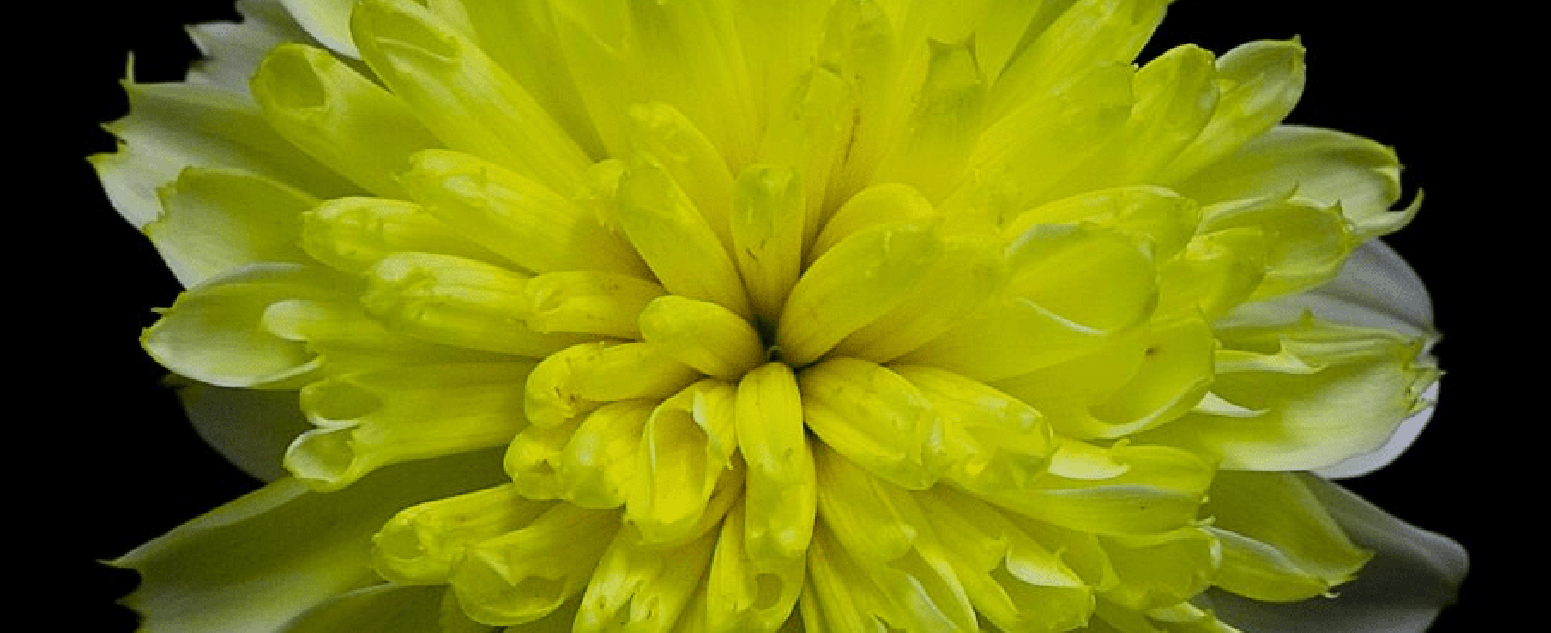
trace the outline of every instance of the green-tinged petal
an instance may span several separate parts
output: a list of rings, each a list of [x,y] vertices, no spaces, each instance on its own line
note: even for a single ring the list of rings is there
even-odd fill
[[[646,343],[611,344],[600,342],[579,344],[548,356],[531,372],[525,388],[524,410],[530,423],[543,427],[552,427],[578,418],[605,402],[642,398],[661,400],[694,382],[700,375],[689,367],[677,361],[657,347]]]
[[[372,0],[359,3],[351,19],[351,31],[364,59],[390,89],[419,115],[426,126],[451,149],[473,154],[515,170],[567,193],[581,183],[581,174],[592,161],[532,96],[469,40],[413,0]],[[487,125],[491,121],[500,121],[501,125]]]
[[[1213,518],[1211,528],[1223,545],[1223,565],[1213,584],[1229,592],[1267,602],[1292,602],[1329,594],[1331,588],[1352,580],[1372,555],[1352,543],[1310,489],[1306,479],[1291,473],[1224,472],[1214,481],[1204,513]]]
[[[1354,543],[1375,553],[1355,580],[1340,586],[1335,597],[1275,605],[1252,601],[1220,591],[1209,594],[1211,607],[1224,621],[1250,632],[1291,633],[1314,629],[1336,633],[1408,633],[1427,629],[1440,610],[1453,602],[1469,565],[1466,554],[1459,544],[1443,536],[1406,524],[1344,489],[1313,476],[1304,475],[1301,481]]]
[[[705,214],[698,210],[667,169],[648,158],[632,162],[625,172],[619,185],[618,221],[626,235],[664,287],[674,294],[717,303],[743,317],[751,316],[752,312],[736,266],[726,250],[729,243],[723,241]]]
[[[935,461],[926,458],[927,441],[939,432],[940,425],[928,399],[913,384],[887,368],[859,359],[837,357],[807,368],[797,375],[802,394],[803,418],[808,428],[829,447],[872,474],[906,488],[923,489],[935,482],[939,474],[930,469]]]
[[[640,311],[639,320],[641,335],[646,342],[658,347],[666,354],[704,374],[725,380],[734,380],[761,363],[765,355],[760,336],[749,322],[721,305],[674,295],[655,298]]]
[[[132,79],[124,81],[131,114],[106,126],[120,141],[117,153],[94,155],[91,160],[110,200],[122,216],[138,228],[158,218],[162,211],[157,190],[175,180],[186,167],[243,171],[284,184],[314,196],[328,197],[358,192],[352,184],[293,147],[264,122],[258,109],[246,96],[217,86],[193,83],[165,84],[135,84]]]
[[[822,521],[816,531],[808,556],[808,579],[800,600],[801,618],[805,625],[804,630],[819,633],[836,633],[854,631],[884,631],[895,618],[887,598],[870,578],[859,569],[852,553],[838,541],[834,534]]]
[[[1239,229],[1247,229],[1259,232],[1258,248],[1252,248],[1263,253],[1265,273],[1251,298],[1262,299],[1304,290],[1328,281],[1337,274],[1346,256],[1359,242],[1336,206],[1323,206],[1300,199],[1271,196],[1262,199],[1229,201],[1206,207],[1202,231],[1208,234]]]
[[[1104,592],[1103,599],[1136,611],[1147,611],[1177,604],[1193,597],[1208,587],[1217,573],[1223,554],[1213,531],[1198,527],[1185,527],[1160,534],[1144,535],[1118,535],[1100,536],[1100,542],[1108,554],[1119,581],[1117,585]]]
[[[288,474],[280,465],[286,449],[297,436],[311,428],[300,408],[298,393],[286,390],[258,390],[218,387],[199,382],[178,380],[173,386],[186,414],[201,438],[229,461],[256,478],[266,482],[278,480]]]
[[[1087,164],[1062,182],[1055,192],[1072,192],[1099,189],[1108,186],[1160,182],[1158,175],[1180,152],[1194,141],[1211,119],[1220,95],[1212,53],[1193,45],[1182,45],[1172,49],[1141,67],[1133,78],[1133,92],[1136,102],[1125,125],[1104,147],[1087,159]]]
[[[905,132],[882,159],[872,179],[883,182],[911,182],[930,199],[941,199],[956,185],[975,145],[983,124],[987,87],[973,54],[974,38],[967,37],[951,44],[928,38],[929,59],[924,77],[911,110],[900,122]]]
[[[740,172],[733,193],[733,206],[729,220],[732,248],[738,268],[756,314],[772,324],[778,319],[788,293],[798,280],[802,269],[804,238],[815,219],[808,219],[799,172],[789,167],[752,165]]]
[[[555,505],[524,528],[485,541],[467,549],[464,559],[455,568],[451,582],[460,604],[472,619],[489,625],[508,626],[535,621],[553,612],[583,589],[609,544],[620,530],[617,511],[584,509],[566,502]]]
[[[1325,323],[1307,316],[1294,325],[1244,323],[1219,327],[1217,335],[1223,347],[1217,354],[1217,375],[1211,393],[1237,407],[1236,411],[1195,410],[1166,425],[1141,434],[1137,439],[1182,447],[1219,460],[1225,470],[1300,470],[1322,468],[1382,447],[1405,419],[1430,405],[1421,396],[1439,373],[1430,359],[1421,355],[1425,342],[1390,331]]]
[[[285,468],[318,490],[336,490],[385,465],[496,446],[509,441],[525,424],[519,386],[534,366],[533,360],[501,363],[434,364],[353,375],[335,375],[301,389],[301,408],[318,428],[302,434],[285,453]]]
[[[691,535],[707,512],[715,489],[733,467],[732,457],[737,447],[735,413],[736,389],[732,384],[707,378],[691,385],[658,405],[646,422],[637,459],[640,470],[629,494],[626,516],[649,542],[659,543],[679,541]]]
[[[212,279],[182,294],[142,336],[142,345],[161,364],[179,374],[214,385],[228,387],[295,387],[305,383],[307,375],[317,369],[321,361],[303,342],[287,339],[261,326],[266,310],[272,305],[292,299],[339,299],[352,284],[324,268],[275,263],[250,265]]]
[[[301,217],[301,246],[311,258],[343,272],[360,274],[388,255],[400,252],[421,252],[445,254],[497,264],[502,262],[499,257],[461,236],[419,204],[395,199],[359,197],[346,197],[329,200],[306,211]]]
[[[606,404],[591,412],[577,427],[556,459],[555,476],[561,497],[582,507],[595,508],[619,507],[625,502],[636,478],[642,476],[639,455],[643,432],[654,407],[653,401],[637,399]]]
[[[277,629],[277,633],[336,633],[340,631],[369,631],[385,633],[422,633],[428,631],[441,631],[441,605],[448,590],[445,586],[432,586],[415,587],[385,583],[345,592],[309,610]]]
[[[315,198],[278,182],[240,171],[190,167],[183,171],[176,180],[161,189],[162,215],[142,228],[184,287],[191,287],[244,265],[260,262],[311,263],[298,246],[302,213],[318,203]]]
[[[372,537],[372,563],[375,570],[391,582],[409,585],[432,584],[441,585],[447,582],[453,569],[462,559],[468,548],[486,540],[523,528],[552,506],[552,502],[527,499],[518,494],[512,485],[506,484],[456,496],[425,502],[399,512]]]
[[[1292,109],[1302,94],[1305,82],[1304,50],[1300,42],[1296,39],[1289,41],[1257,41],[1238,46],[1216,60],[1216,79],[1220,94],[1210,120],[1190,144],[1177,156],[1160,177],[1161,182],[1174,182],[1189,177],[1202,168],[1235,152],[1245,144],[1280,122]]]
[[[939,337],[900,358],[899,362],[943,367],[979,380],[992,381],[1020,375],[1092,352],[1111,337],[1146,320],[1156,304],[1156,268],[1146,243],[1115,230],[1100,229],[1096,225],[1036,224],[1011,238],[1007,251],[1012,280],[981,307]]]
[[[401,508],[430,499],[455,494],[492,484],[496,454],[478,453],[384,469],[343,491],[323,494],[312,492],[299,480],[283,479],[230,503],[132,551],[111,564],[136,570],[143,576],[140,586],[124,602],[144,614],[144,631],[229,631],[233,633],[265,633],[274,631],[293,618],[343,592],[378,582],[369,565],[370,534]]]
[[[629,108],[632,149],[651,158],[652,163],[664,169],[724,244],[731,244],[729,215],[733,193],[733,176],[717,147],[676,108],[667,103],[635,104]]]
[[[528,326],[538,332],[573,332],[620,338],[635,338],[641,335],[640,316],[647,305],[666,292],[659,284],[632,275],[592,270],[546,272],[529,279],[523,286],[530,310],[525,319]]]
[[[236,0],[236,11],[242,20],[235,22],[218,21],[189,25],[187,29],[190,38],[203,55],[200,62],[188,69],[187,78],[188,82],[213,85],[238,93],[247,91],[251,77],[265,55],[276,46],[289,42],[308,42],[313,39],[282,4],[273,0]]]
[[[360,299],[368,312],[382,321],[392,330],[430,342],[478,350],[538,358],[595,337],[575,333],[535,331],[524,322],[531,308],[523,287],[530,276],[495,265],[454,256],[426,253],[397,253],[381,260],[368,271],[367,289]]]
[[[1210,328],[1202,320],[1195,318],[1163,322],[1156,320],[1121,337],[1091,354],[995,384],[1039,410],[1065,436],[1085,439],[1122,437],[1172,421],[1196,405],[1205,394],[1214,377],[1214,354],[1217,345]]]
[[[1091,589],[1061,560],[1061,556],[1022,530],[999,511],[969,496],[940,487],[916,495],[932,524],[970,598],[979,612],[1003,631],[1061,631],[1084,625],[1092,611],[1095,600]]]
[[[792,290],[777,326],[776,340],[781,357],[796,367],[809,365],[828,352],[846,336],[875,321],[906,300],[936,262],[943,257],[944,246],[941,237],[931,228],[907,224],[888,224],[864,230],[844,238],[809,267]]]
[[[799,384],[789,367],[781,363],[768,363],[746,374],[738,384],[734,413],[739,452],[747,465],[744,522],[746,533],[738,537],[743,543],[740,547],[757,568],[800,557],[811,539],[816,506],[817,482],[810,442],[805,431],[803,405]]]
[[[1064,11],[1025,49],[1013,59],[997,81],[992,92],[992,112],[999,116],[1019,106],[1024,106],[1056,91],[1067,89],[1088,70],[1096,66],[1131,63],[1161,19],[1167,2],[1159,0],[1079,0]]]
[[[1390,210],[1401,196],[1399,177],[1400,165],[1393,150],[1368,139],[1331,130],[1292,126],[1278,126],[1245,146],[1240,151],[1197,173],[1179,185],[1180,191],[1205,203],[1282,194],[1293,190],[1297,199],[1307,200],[1320,206],[1337,206],[1345,218],[1352,223],[1354,234],[1363,239],[1393,232],[1408,222],[1417,210],[1415,205],[1403,210]]]
[[[971,490],[1024,486],[1044,470],[1056,446],[1049,426],[1038,412],[1025,403],[997,390],[949,371],[929,367],[901,365],[889,368],[913,385],[928,402],[942,429],[928,436],[923,458],[934,471],[940,470],[945,478]]]
[[[704,587],[705,631],[776,631],[787,621],[804,587],[806,538],[793,557],[769,556],[757,557],[749,553],[747,537],[757,533],[746,528],[745,517],[749,503],[739,501],[729,512],[722,525]],[[811,535],[811,513],[807,530]]]
[[[252,91],[268,122],[287,140],[368,191],[382,196],[401,197],[404,191],[395,176],[407,168],[409,156],[417,151],[438,146],[440,142],[422,126],[412,110],[382,87],[323,50],[298,44],[287,44],[271,51],[253,78]]]
[[[1103,451],[1124,469],[1117,474],[1100,473],[1090,476],[1073,470],[1070,464],[1061,464],[1062,453],[1058,452],[1050,471],[1020,489],[974,490],[977,496],[996,505],[1055,525],[1098,534],[1153,534],[1193,523],[1213,474],[1213,468],[1197,456],[1182,450],[1159,446],[1118,446]]]
[[[498,163],[464,153],[430,149],[412,156],[409,170],[400,177],[411,194],[454,231],[523,268],[536,273],[569,270],[598,270],[645,276],[646,269],[623,237],[561,193],[570,190],[556,187],[556,183],[532,179],[515,172]]]
[[[979,308],[1006,285],[1008,273],[999,239],[984,235],[957,235],[943,238],[943,255],[928,266],[911,291],[890,310],[849,335],[836,346],[835,353],[880,362],[887,362],[909,353],[953,328],[955,324]]]
[[[583,595],[573,630],[578,633],[596,633],[625,629],[647,633],[665,633],[672,631],[681,613],[701,583],[717,539],[715,530],[685,544],[666,548],[644,544],[634,529],[626,528],[616,535],[599,562]]]
[[[350,15],[355,4],[354,0],[278,0],[296,20],[308,34],[338,53],[357,58],[359,54],[352,40],[349,25]]]

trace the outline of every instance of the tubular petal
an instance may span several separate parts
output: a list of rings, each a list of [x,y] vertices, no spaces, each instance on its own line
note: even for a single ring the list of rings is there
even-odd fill
[[[463,151],[497,163],[568,192],[581,183],[581,175],[591,161],[585,153],[524,88],[484,54],[478,47],[413,0],[366,0],[359,3],[351,18],[351,31],[365,61],[397,96],[410,105],[432,132],[454,150]],[[480,121],[503,121],[501,126],[480,125]]]
[[[466,556],[455,568],[451,584],[465,612],[476,621],[493,626],[509,626],[531,622],[551,613],[583,589],[609,544],[620,530],[617,511],[587,509],[559,502],[524,528],[487,540],[468,548]]]
[[[626,516],[648,542],[659,543],[679,541],[691,535],[705,514],[718,483],[732,468],[731,459],[736,448],[735,388],[730,384],[710,378],[691,385],[658,405],[647,420],[638,457],[641,471],[630,492]]]
[[[573,630],[579,633],[596,633],[619,630],[665,633],[673,630],[682,611],[701,582],[717,539],[715,530],[678,547],[662,548],[644,543],[633,529],[627,528],[617,534],[602,557],[582,597]]]
[[[943,256],[942,240],[933,229],[906,224],[876,226],[845,238],[811,265],[792,290],[777,327],[777,344],[784,359],[799,368],[814,363],[849,334],[874,321],[905,300],[934,263]]]
[[[574,431],[557,458],[555,476],[561,497],[580,506],[590,508],[612,508],[621,506],[625,502],[634,479],[642,475],[638,455],[644,428],[654,407],[650,400],[628,400],[606,404],[591,412]]]
[[[640,311],[639,321],[641,336],[646,342],[663,350],[666,354],[704,374],[724,380],[735,380],[760,363],[765,353],[759,335],[747,321],[718,304],[672,295],[655,298]]]
[[[529,277],[501,267],[448,255],[424,253],[397,253],[379,261],[368,273],[368,289],[360,298],[368,312],[385,322],[390,328],[427,341],[474,349],[539,358],[589,338],[571,333],[539,333],[527,326],[524,319],[530,308],[522,289]]]
[[[619,186],[619,222],[625,233],[662,285],[671,292],[691,298],[718,303],[742,317],[752,314],[737,268],[726,250],[727,246],[665,168],[649,160],[639,160],[628,167]]]
[[[349,283],[320,268],[276,263],[245,266],[212,279],[182,294],[157,322],[142,333],[142,346],[160,363],[183,375],[214,385],[228,387],[280,387],[305,385],[305,376],[318,368],[320,361],[303,342],[285,338],[261,327],[265,312],[271,305],[291,299],[345,299]]]
[[[811,447],[805,432],[801,393],[795,374],[783,363],[768,363],[747,373],[738,384],[735,403],[735,427],[740,453],[747,465],[744,511],[741,515],[746,532],[738,537],[743,544],[739,546],[756,567],[779,566],[784,562],[801,557],[811,538],[816,507],[817,482]]]
[[[400,511],[373,536],[373,568],[391,582],[403,584],[444,584],[468,547],[489,539],[524,527],[552,506],[551,502],[530,500],[519,495],[510,483],[461,495],[422,503]]]
[[[328,266],[346,273],[363,273],[380,260],[396,252],[424,252],[446,254],[498,264],[498,257],[458,235],[421,205],[401,200],[361,197],[345,197],[326,201],[301,214],[301,246],[308,256]]]
[[[318,428],[304,433],[287,450],[284,462],[286,469],[320,491],[338,490],[383,465],[492,447],[509,441],[525,423],[521,415],[520,395],[510,384],[524,379],[535,363],[520,362],[419,366],[359,375],[335,375],[302,388],[301,408]],[[454,405],[442,400],[452,397]]]
[[[411,153],[438,145],[436,138],[420,124],[412,110],[390,93],[323,50],[292,43],[271,50],[252,79],[252,91],[267,120],[284,138],[368,191],[380,196],[403,197],[403,189],[394,177],[407,168]]]
[[[745,520],[746,503],[740,501],[729,511],[716,540],[716,546],[704,587],[705,605],[705,631],[776,631],[788,620],[804,586],[806,543],[790,558],[766,557],[759,561],[747,551]]]
[[[808,219],[799,172],[789,167],[753,165],[740,172],[733,193],[733,205],[730,221],[731,243],[735,259],[756,315],[772,323],[778,319],[787,295],[800,276],[803,260],[804,240],[813,219]]]
[[[627,242],[562,194],[549,183],[533,180],[477,157],[443,150],[428,150],[412,156],[409,171],[401,176],[406,188],[435,215],[466,238],[535,273],[570,270],[597,270],[645,276],[646,270]]]
[[[940,433],[940,423],[930,403],[913,384],[886,368],[866,361],[838,356],[806,369],[798,375],[802,396],[803,417],[808,428],[830,448],[876,476],[906,488],[923,489],[932,485],[938,477],[926,455],[927,441]]]

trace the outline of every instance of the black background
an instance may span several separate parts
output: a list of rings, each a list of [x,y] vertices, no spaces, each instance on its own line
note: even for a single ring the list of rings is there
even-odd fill
[[[43,7],[29,51],[11,58],[24,73],[5,91],[25,112],[13,121],[21,161],[14,166],[10,215],[12,364],[26,380],[13,384],[13,516],[42,542],[16,541],[14,545],[45,557],[33,584],[42,599],[68,599],[64,630],[128,631],[134,616],[109,604],[134,585],[134,577],[97,564],[258,485],[205,448],[184,421],[173,395],[158,383],[163,373],[138,349],[138,331],[155,320],[151,308],[169,304],[179,290],[148,243],[109,206],[83,157],[114,147],[99,123],[122,116],[127,106],[118,85],[132,50],[139,81],[175,81],[196,53],[181,25],[237,16],[225,0],[165,0],[80,9],[78,5]],[[1460,540],[1472,551],[1472,571],[1458,605],[1446,611],[1435,631],[1468,631],[1505,604],[1504,577],[1514,566],[1514,524],[1531,520],[1519,509],[1538,501],[1544,477],[1521,476],[1513,447],[1527,443],[1535,395],[1511,378],[1535,371],[1538,322],[1529,316],[1543,266],[1527,267],[1515,256],[1516,240],[1541,230],[1519,218],[1536,215],[1535,184],[1515,172],[1536,159],[1505,152],[1542,143],[1536,126],[1518,124],[1541,106],[1516,85],[1536,83],[1526,74],[1503,80],[1516,60],[1503,16],[1467,15],[1453,3],[1185,0],[1175,5],[1145,57],[1188,41],[1220,53],[1245,40],[1301,36],[1308,49],[1309,88],[1290,121],[1356,132],[1396,147],[1405,164],[1408,193],[1425,187],[1428,201],[1415,224],[1389,239],[1430,285],[1444,339],[1437,351],[1448,374],[1433,424],[1414,448],[1386,470],[1347,484],[1397,516]]]

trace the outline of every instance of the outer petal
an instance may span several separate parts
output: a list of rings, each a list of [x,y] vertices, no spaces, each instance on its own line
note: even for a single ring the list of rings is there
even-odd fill
[[[284,453],[292,441],[303,432],[312,428],[299,408],[296,391],[223,388],[192,381],[177,387],[177,393],[189,418],[199,435],[229,461],[256,478],[268,482],[276,481],[287,475],[281,464]]]
[[[440,624],[443,600],[448,590],[445,586],[405,586],[389,584],[380,584],[343,593],[311,609],[285,625],[282,633],[335,633],[341,631],[370,631],[374,633],[421,633],[444,630]]]
[[[140,571],[144,581],[124,602],[144,615],[143,631],[221,631],[226,633],[271,632],[306,610],[338,594],[376,581],[369,565],[370,536],[399,509],[425,500],[459,493],[495,483],[483,473],[498,473],[497,456],[488,452],[387,469],[343,491],[330,494],[309,493],[304,482],[286,478],[228,504],[139,547],[111,564]]]
[[[1434,337],[1432,305],[1427,291],[1420,278],[1394,250],[1379,240],[1372,240],[1355,249],[1335,279],[1309,292],[1243,306],[1228,317],[1293,322],[1306,311],[1323,320],[1341,324],[1380,328],[1404,333],[1413,337]],[[1327,478],[1356,477],[1384,467],[1405,451],[1428,424],[1439,396],[1439,383],[1435,382],[1421,396],[1430,406],[1410,416],[1396,428],[1387,442],[1376,450],[1353,456],[1341,462],[1316,471]]]
[[[265,54],[279,44],[287,42],[312,42],[311,38],[288,12],[279,0],[237,0],[236,9],[243,18],[240,22],[209,22],[190,26],[188,30],[191,38],[203,54],[203,58],[195,63],[187,75],[188,81],[219,86],[238,93],[247,93],[249,79]]]
[[[1443,536],[1406,524],[1344,489],[1311,475],[1304,480],[1356,544],[1375,551],[1375,556],[1353,582],[1339,586],[1334,599],[1317,598],[1297,603],[1274,605],[1247,600],[1221,592],[1211,593],[1211,608],[1225,622],[1255,633],[1288,633],[1314,631],[1325,633],[1408,633],[1424,631],[1442,608],[1453,602],[1469,565],[1467,555],[1459,544]]]
[[[349,22],[355,0],[278,0],[307,33],[329,48],[343,55],[359,58],[360,54],[351,36]]]

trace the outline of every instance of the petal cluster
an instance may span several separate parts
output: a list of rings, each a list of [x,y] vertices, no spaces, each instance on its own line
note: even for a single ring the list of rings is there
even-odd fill
[[[1252,42],[1219,56],[1189,44],[1134,64],[1165,8],[1164,0],[975,1],[803,0],[780,4],[723,1],[251,0],[242,26],[206,31],[213,60],[181,84],[128,85],[133,113],[113,126],[121,151],[94,159],[113,203],[151,238],[188,290],[144,333],[144,346],[163,366],[237,402],[282,403],[309,424],[284,449],[285,478],[124,557],[148,582],[129,600],[167,630],[407,630],[748,631],[1260,631],[1253,604],[1329,600],[1375,557],[1377,513],[1308,471],[1359,474],[1393,456],[1425,421],[1437,380],[1428,310],[1363,300],[1363,281],[1376,279],[1417,296],[1421,287],[1375,238],[1404,226],[1418,206],[1399,207],[1399,164],[1388,147],[1341,132],[1280,124],[1303,90],[1303,49],[1297,41]],[[258,539],[259,573],[290,590],[225,593],[207,587],[248,572],[199,565],[239,539]],[[1425,571],[1447,588],[1463,574],[1463,555],[1449,541],[1395,524],[1448,556]]]

